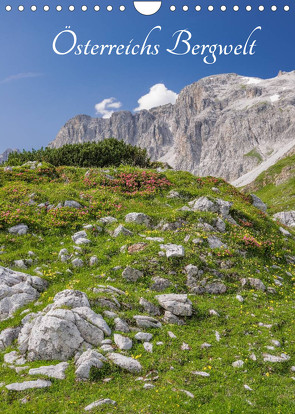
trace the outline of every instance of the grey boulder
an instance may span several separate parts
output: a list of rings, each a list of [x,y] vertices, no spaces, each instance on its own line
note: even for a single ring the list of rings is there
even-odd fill
[[[118,353],[111,353],[107,355],[108,359],[112,361],[114,364],[118,366],[124,370],[126,370],[132,373],[137,373],[141,371],[142,367],[138,360],[136,360],[130,357],[128,357]]]
[[[158,301],[161,307],[162,307],[166,310],[169,311],[175,315],[180,316],[191,316],[192,314],[192,303],[188,298],[186,294],[165,294],[161,295],[155,296]]]
[[[29,229],[27,225],[23,224],[19,224],[19,225],[14,226],[8,229],[8,231],[10,234],[19,235],[25,235],[27,234]]]
[[[29,370],[29,375],[43,375],[48,377],[62,380],[65,379],[65,372],[69,365],[67,362],[62,362],[60,363],[55,365],[43,366],[38,368],[34,368]]]
[[[134,213],[130,213],[125,216],[125,222],[130,223],[142,224],[148,226],[150,225],[150,221],[151,221],[150,217],[143,213],[139,213],[133,212]]]

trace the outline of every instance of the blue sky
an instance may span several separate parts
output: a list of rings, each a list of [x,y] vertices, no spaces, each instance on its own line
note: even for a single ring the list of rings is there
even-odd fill
[[[0,152],[8,147],[27,148],[45,146],[52,140],[66,121],[77,114],[96,115],[95,104],[113,96],[122,104],[121,109],[132,110],[138,106],[138,99],[147,93],[154,84],[163,83],[168,89],[178,93],[185,86],[205,76],[221,73],[232,72],[248,76],[274,77],[280,69],[290,71],[295,68],[293,43],[295,39],[294,6],[287,12],[280,10],[273,12],[269,10],[270,2],[261,2],[269,9],[263,12],[229,11],[223,13],[217,10],[210,13],[205,8],[208,2],[166,3],[154,16],[143,16],[134,10],[131,2],[107,2],[102,0],[100,12],[63,11],[59,13],[53,10],[47,13],[40,11],[33,13],[26,8],[24,12],[13,11],[8,13],[1,10],[0,21],[0,123],[1,127]],[[156,25],[162,26],[162,30],[151,37],[153,41],[160,44],[160,53],[155,56],[118,56],[114,55],[78,56],[73,55],[57,56],[52,49],[52,42],[55,36],[68,25],[78,35],[78,43],[84,43],[91,39],[92,43],[103,44],[127,43],[133,38],[135,43],[142,43],[148,32]],[[256,53],[252,56],[220,56],[213,65],[206,65],[198,55],[173,56],[164,51],[173,46],[172,34],[177,30],[188,29],[193,34],[192,44],[233,44],[244,43],[251,31],[260,24],[263,30],[256,35],[257,42]],[[177,9],[174,13],[169,11],[170,4],[182,5],[187,4],[192,7],[188,13]],[[127,7],[125,12],[104,10],[107,4],[113,4],[116,9],[121,3]],[[204,10],[198,13],[192,9],[197,4],[201,4]],[[230,8],[235,3],[231,2],[224,3]]]

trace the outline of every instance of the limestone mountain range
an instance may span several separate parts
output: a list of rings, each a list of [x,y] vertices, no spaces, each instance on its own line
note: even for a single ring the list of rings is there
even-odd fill
[[[265,79],[246,77],[235,74],[222,74],[204,78],[184,88],[179,94],[175,104],[170,104],[134,113],[124,111],[114,112],[109,119],[95,118],[85,115],[78,115],[71,119],[63,126],[50,146],[59,147],[65,144],[98,141],[111,137],[117,138],[131,144],[146,148],[152,160],[167,161],[174,169],[185,170],[201,176],[211,175],[224,178],[237,185],[245,185],[252,181],[259,174],[295,147],[295,71],[292,72],[280,72],[276,78]]]

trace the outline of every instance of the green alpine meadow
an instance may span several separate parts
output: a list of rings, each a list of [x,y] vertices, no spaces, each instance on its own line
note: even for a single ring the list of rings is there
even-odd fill
[[[295,287],[295,229],[274,219],[271,214],[294,207],[294,202],[286,199],[293,190],[282,187],[282,194],[273,189],[273,180],[263,188],[258,185],[271,175],[267,172],[256,181],[256,188],[239,190],[220,178],[195,176],[188,172],[176,171],[163,164],[150,162],[141,150],[119,151],[111,140],[117,159],[113,162],[108,155],[103,163],[97,164],[98,155],[88,162],[86,146],[82,156],[77,145],[70,156],[71,146],[65,147],[63,155],[47,149],[37,153],[12,153],[0,172],[0,414],[53,413],[71,414],[88,412],[133,414],[232,413],[279,414],[294,413],[295,377],[294,291]],[[67,152],[68,167],[61,164]],[[104,149],[99,148],[100,160]]]

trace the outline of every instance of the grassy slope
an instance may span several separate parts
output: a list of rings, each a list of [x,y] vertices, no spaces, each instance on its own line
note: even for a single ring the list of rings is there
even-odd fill
[[[268,204],[270,213],[275,213],[279,211],[295,210],[295,154],[292,155],[284,158],[258,176],[256,180],[248,186],[246,186],[244,190],[248,192],[255,192],[262,200]],[[276,184],[276,179],[279,182]]]
[[[52,388],[17,393],[1,388],[0,413],[82,413],[86,405],[101,398],[111,398],[118,402],[116,407],[107,406],[98,411],[108,413],[224,413],[293,413],[295,385],[290,367],[295,364],[294,347],[294,288],[295,266],[286,262],[285,255],[295,253],[294,239],[283,240],[276,224],[249,203],[248,198],[223,181],[210,178],[199,179],[188,173],[169,171],[163,174],[173,183],[168,189],[151,194],[128,195],[100,186],[89,188],[83,180],[86,169],[61,169],[39,172],[22,170],[22,175],[17,169],[11,174],[0,169],[0,224],[4,227],[0,231],[0,244],[4,253],[0,257],[0,264],[12,268],[14,259],[27,258],[29,249],[36,253],[36,263],[25,272],[32,274],[38,265],[44,268],[44,276],[51,284],[41,298],[42,304],[25,307],[34,311],[42,310],[61,289],[72,288],[86,292],[91,300],[99,297],[89,290],[99,284],[110,284],[126,291],[127,296],[118,299],[131,307],[123,306],[118,313],[133,325],[132,316],[143,312],[138,303],[141,296],[154,302],[155,292],[149,290],[152,276],[163,276],[174,283],[166,292],[187,292],[183,268],[190,263],[206,268],[204,276],[214,279],[213,270],[219,270],[228,292],[222,296],[204,295],[190,295],[195,311],[193,317],[187,319],[185,326],[164,325],[162,330],[152,330],[154,351],[151,355],[145,352],[141,344],[135,343],[129,354],[138,357],[144,369],[141,375],[145,376],[152,370],[157,370],[159,378],[152,390],[143,390],[143,381],[136,381],[136,377],[109,366],[95,373],[90,382],[75,382],[73,360],[64,381],[53,380]],[[84,223],[97,223],[100,216],[113,215],[123,224],[125,214],[132,211],[143,212],[151,216],[155,224],[163,219],[168,222],[183,217],[188,223],[178,232],[147,229],[143,226],[126,224],[135,234],[131,237],[112,238],[107,232],[90,236],[92,244],[84,247],[82,257],[86,263],[89,257],[96,254],[100,264],[94,268],[72,269],[70,264],[60,263],[58,253],[63,246],[74,252],[70,235]],[[218,235],[229,247],[228,252],[219,249],[211,251],[206,242],[208,233],[195,227],[200,216],[210,223],[218,215],[206,213],[178,212],[179,208],[201,195],[233,201],[232,216],[243,221],[240,226],[227,225],[227,233]],[[159,243],[149,242],[145,250],[136,254],[120,253],[120,246],[145,240],[139,234],[164,237],[165,241],[185,245],[184,259],[169,259],[159,256]],[[76,212],[68,212],[61,218],[52,218],[49,213],[36,214],[36,207],[25,206],[31,193],[35,193],[37,202],[49,201],[56,204],[67,199],[75,199],[87,207],[85,214],[79,217]],[[258,277],[268,286],[275,286],[278,293],[272,295],[250,289],[241,289],[239,280],[243,277]],[[132,265],[144,271],[145,278],[135,284],[125,282],[121,276],[122,269],[115,272],[110,269],[116,266]],[[34,379],[25,371],[20,374],[0,366],[0,382],[8,383]],[[32,233],[18,238],[8,234],[6,228],[18,222],[27,222]],[[244,246],[242,240],[245,235],[252,235],[259,241],[269,241],[273,243],[270,249],[257,248],[253,250]],[[263,362],[262,352],[278,355],[284,352],[291,356],[290,361],[275,364]],[[22,318],[21,309],[11,320],[0,323],[0,330],[9,326],[17,326]],[[179,191],[183,199],[170,200],[166,197],[170,188]],[[269,352],[266,347],[271,345],[271,339],[280,340],[282,347]],[[208,371],[211,376],[206,378],[194,376],[191,371]],[[237,358],[245,361],[243,368],[233,368],[232,364]],[[278,275],[284,279],[283,288],[273,284]],[[205,242],[200,246],[192,243],[193,237],[201,237]],[[229,269],[222,270],[221,261],[230,261]],[[238,292],[246,299],[242,305],[235,297]],[[191,350],[180,350],[183,342],[189,343]],[[220,317],[208,315],[211,308],[219,312]],[[203,342],[212,343],[212,348],[200,349]],[[166,332],[172,330],[178,339],[170,339]],[[196,398],[191,398],[180,390],[191,391]],[[253,351],[257,357],[256,363],[248,357]],[[259,326],[259,322],[272,325],[271,329]],[[29,363],[30,367],[45,365],[41,362]],[[188,243],[183,243],[187,234],[193,235]],[[93,305],[95,312],[102,313],[103,309]],[[221,340],[216,341],[215,331],[220,332]],[[213,186],[220,189],[219,195],[212,191]],[[239,249],[247,252],[246,257],[240,256]],[[254,391],[245,390],[244,384],[250,386]],[[25,405],[20,402],[25,397],[29,400]],[[110,382],[104,383],[103,378],[113,378]],[[105,282],[110,275],[115,282]],[[157,258],[157,263],[150,262],[150,258]],[[135,172],[125,167],[124,172]],[[110,174],[115,175],[119,172],[111,170]],[[1,366],[4,353],[0,353]],[[70,267],[73,273],[65,272]],[[161,340],[164,345],[155,345]],[[275,263],[279,268],[271,268]]]

